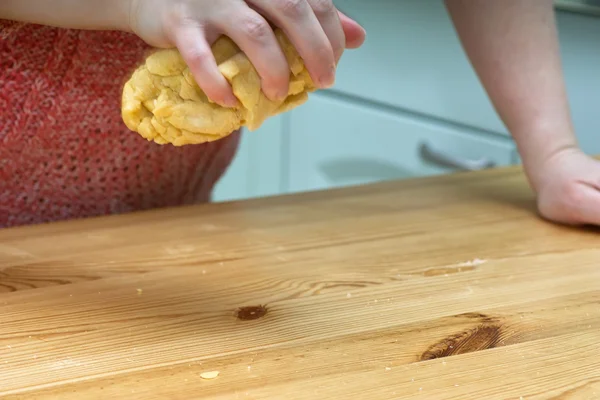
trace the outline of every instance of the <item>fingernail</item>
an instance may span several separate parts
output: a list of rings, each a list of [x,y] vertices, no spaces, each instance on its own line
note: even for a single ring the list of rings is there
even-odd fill
[[[237,98],[233,97],[234,96],[230,97],[229,96],[225,98],[224,101],[225,106],[229,108],[233,108],[237,107],[239,103],[238,102]]]
[[[278,96],[276,92],[270,91],[264,91],[263,89],[263,92],[266,98],[270,101],[276,101],[278,100]]]
[[[278,101],[282,101],[287,98],[289,91],[289,87],[286,87],[278,91],[277,98]]]
[[[278,89],[277,90],[273,90],[263,91],[266,97],[271,101],[276,102],[284,100],[287,96],[287,90]]]

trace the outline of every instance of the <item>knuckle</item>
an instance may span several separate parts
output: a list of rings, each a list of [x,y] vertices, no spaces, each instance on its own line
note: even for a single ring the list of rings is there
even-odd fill
[[[306,0],[279,0],[277,3],[277,7],[280,12],[287,17],[293,18],[298,16],[302,14],[306,9],[306,4],[307,6]]]
[[[311,0],[311,6],[316,16],[320,17],[331,14],[335,12],[335,8],[334,3],[330,0]]]
[[[183,6],[180,2],[176,2],[173,6],[168,8],[165,12],[164,17],[165,21],[170,25],[185,23],[189,18],[189,14],[187,8]]]
[[[189,63],[193,65],[203,65],[209,61],[211,56],[208,51],[204,50],[200,48],[191,48],[187,50],[186,57]]]
[[[249,15],[245,16],[241,22],[241,26],[243,30],[249,37],[254,39],[257,41],[261,41],[267,37],[270,33],[271,29],[269,25],[264,19],[259,16]]]

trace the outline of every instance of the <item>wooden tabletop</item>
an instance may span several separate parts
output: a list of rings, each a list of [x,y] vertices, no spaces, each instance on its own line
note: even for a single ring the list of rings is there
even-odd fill
[[[131,398],[150,399],[588,399],[600,398],[600,251],[598,231],[555,226],[536,217],[534,199],[519,170],[509,169],[397,182],[269,199],[208,205],[0,231],[0,394],[10,398],[53,399]]]

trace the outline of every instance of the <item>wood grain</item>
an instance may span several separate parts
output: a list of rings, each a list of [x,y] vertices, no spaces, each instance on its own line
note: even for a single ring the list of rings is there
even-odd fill
[[[434,399],[600,399],[600,249],[597,230],[562,227],[545,222],[536,216],[533,198],[519,170],[509,169],[396,182],[267,199],[188,207],[0,231],[0,394],[3,398],[66,399],[121,397],[152,399],[196,398],[219,399],[401,399],[413,396]],[[207,381],[199,376],[206,371],[220,371],[219,377]]]

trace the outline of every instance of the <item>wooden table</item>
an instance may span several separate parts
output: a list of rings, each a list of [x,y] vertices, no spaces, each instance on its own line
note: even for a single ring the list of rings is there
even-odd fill
[[[0,393],[9,398],[55,399],[128,398],[155,399],[402,399],[600,399],[600,243],[597,231],[562,227],[537,219],[533,197],[519,170],[511,169],[390,183],[295,196],[185,208],[0,231]],[[219,370],[216,379],[202,379],[202,373]]]

